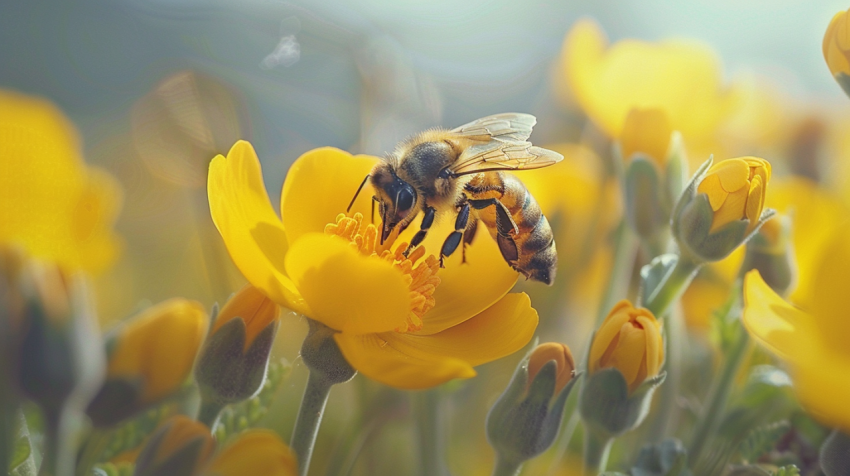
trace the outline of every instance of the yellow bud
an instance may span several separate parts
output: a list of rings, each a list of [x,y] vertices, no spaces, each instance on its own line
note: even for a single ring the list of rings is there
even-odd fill
[[[210,463],[204,475],[226,476],[257,475],[280,476],[295,476],[297,472],[297,464],[295,455],[287,445],[274,432],[265,430],[251,430],[244,433],[234,442],[221,451]]]
[[[280,315],[279,307],[269,299],[257,288],[249,284],[235,294],[225,305],[217,316],[212,328],[211,334],[215,334],[224,324],[235,318],[240,318],[245,322],[246,330],[246,338],[243,350],[247,350],[262,331],[270,324],[277,321]]]
[[[833,76],[840,74],[850,75],[850,10],[837,13],[832,19],[824,36],[823,43],[823,53],[827,64]]]
[[[135,475],[151,475],[170,474],[176,468],[181,468],[184,472],[179,473],[189,475],[197,473],[209,459],[215,447],[213,439],[207,426],[182,415],[176,415],[165,421],[148,439],[141,451],[136,461]]]
[[[754,157],[743,157],[721,161],[711,167],[697,188],[697,192],[706,194],[713,213],[712,225],[708,233],[712,233],[727,224],[738,220],[749,219],[748,234],[757,224],[763,208],[767,186],[771,173],[771,166],[766,160]]]
[[[558,394],[566,385],[572,379],[575,368],[575,363],[569,347],[563,344],[550,342],[538,345],[533,351],[528,362],[528,378],[529,386],[544,365],[550,361],[555,361],[556,365],[556,379],[555,394]]]
[[[648,378],[658,374],[664,361],[664,350],[661,332],[661,325],[650,311],[644,308],[634,308],[628,300],[622,300],[614,306],[596,333],[591,347],[589,359],[589,372],[592,374],[604,368],[615,368],[622,372],[631,393]]]
[[[114,378],[142,378],[140,404],[151,403],[177,390],[187,378],[192,368],[196,354],[208,326],[208,318],[201,304],[194,301],[176,298],[161,303],[146,310],[119,330],[108,358],[107,380]]]
[[[620,139],[623,158],[627,160],[637,153],[646,154],[662,171],[666,168],[667,155],[672,133],[670,122],[664,110],[656,108],[645,109],[635,108],[630,110],[626,117]]]

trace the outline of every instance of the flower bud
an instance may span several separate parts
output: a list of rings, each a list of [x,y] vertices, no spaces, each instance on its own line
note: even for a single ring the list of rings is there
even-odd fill
[[[106,345],[108,360],[106,381],[86,411],[96,426],[108,426],[113,425],[160,401],[177,391],[187,379],[208,324],[208,318],[200,303],[176,298],[161,303],[146,310],[136,317],[115,329],[108,339]]]
[[[238,439],[218,453],[202,473],[205,476],[231,476],[254,475],[281,476],[297,476],[297,464],[295,455],[275,432],[264,430],[250,430],[241,434]]]
[[[830,71],[839,84],[850,97],[850,10],[837,13],[832,19],[824,36],[823,43],[823,54]]]
[[[151,435],[142,449],[136,461],[134,476],[192,476],[198,473],[210,458],[215,446],[213,439],[208,428],[202,424],[182,415],[177,415],[168,419]]]
[[[195,370],[195,379],[199,386],[204,404],[210,402],[220,407],[227,404],[238,402],[251,397],[259,391],[265,378],[270,353],[279,322],[280,311],[277,305],[266,297],[260,290],[250,285],[246,285],[228,301],[216,317],[209,335],[201,350]]]
[[[791,221],[788,215],[780,215],[765,222],[755,235],[747,242],[745,257],[741,269],[742,276],[751,270],[757,269],[767,284],[776,292],[781,295],[786,295],[792,290],[796,283],[797,273],[790,236],[791,230]]]
[[[572,354],[567,346],[557,343],[540,344],[520,362],[507,388],[488,413],[486,425],[488,440],[502,459],[517,465],[538,455],[550,447],[557,435],[566,400],[577,379]]]
[[[579,404],[582,417],[594,432],[601,435],[616,436],[637,426],[646,416],[653,391],[665,379],[665,373],[659,373],[664,359],[664,350],[660,324],[649,310],[642,308],[634,308],[629,301],[623,300],[616,304],[595,334],[590,350],[588,367],[589,375],[583,388]]]
[[[702,165],[682,194],[673,212],[672,223],[673,233],[682,252],[695,262],[716,261],[724,258],[749,238],[775,211],[763,208],[766,190],[771,173],[770,163],[761,158],[745,157],[722,161],[712,166],[711,158]]]

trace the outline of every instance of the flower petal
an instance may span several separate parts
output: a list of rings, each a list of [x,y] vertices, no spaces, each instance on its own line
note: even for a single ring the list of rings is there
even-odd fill
[[[531,306],[530,298],[524,293],[514,293],[505,296],[490,308],[458,325],[432,335],[418,335],[411,333],[399,334],[393,346],[405,354],[425,359],[435,355],[460,359],[474,366],[493,361],[517,351],[527,344],[532,337],[537,326],[538,318],[537,312]]]
[[[816,331],[812,325],[812,317],[787,303],[772,290],[763,280],[756,269],[746,274],[744,282],[744,299],[743,322],[750,334],[763,345],[784,359],[788,359],[803,354],[815,346],[811,344],[816,341]]]
[[[466,263],[462,263],[462,250],[458,249],[454,254],[445,260],[445,267],[438,272],[441,281],[434,294],[436,306],[423,316],[423,327],[417,334],[428,335],[439,332],[463,322],[489,308],[505,296],[518,280],[518,274],[505,261],[500,252],[497,245],[483,225],[479,223],[474,242],[466,248]],[[451,225],[447,219],[432,228],[424,245],[429,253],[440,249],[440,244],[450,232]]]
[[[338,333],[333,336],[347,361],[357,370],[372,379],[390,386],[407,390],[431,388],[456,378],[470,378],[476,375],[470,364],[459,359],[432,354],[409,355],[400,349],[410,348],[398,342],[398,333],[391,332],[382,334],[353,335]]]
[[[230,476],[253,475],[278,476],[297,476],[297,468],[296,457],[292,451],[280,438],[275,432],[267,430],[250,430],[243,433],[231,444],[226,447],[214,457],[204,474],[206,476]]]
[[[644,315],[636,316],[636,321],[644,328],[646,336],[646,370],[647,376],[653,376],[659,373],[664,357],[663,352],[664,352],[661,332],[658,332],[659,326],[659,322],[652,317]]]
[[[637,378],[641,365],[646,359],[645,351],[647,346],[646,341],[646,330],[639,328],[631,321],[622,325],[619,335],[619,340],[608,361],[608,366],[616,368],[621,371],[626,380],[630,385],[630,390],[633,390],[636,385],[641,383]]]
[[[850,379],[838,377],[850,375],[850,358],[822,352],[822,349],[813,348],[805,362],[792,363],[792,375],[796,392],[804,408],[816,418],[831,427],[839,427],[846,432],[850,431],[850,407],[846,404],[850,398]]]
[[[309,151],[297,159],[290,168],[283,185],[281,196],[281,213],[284,226],[289,243],[294,243],[301,235],[311,232],[322,232],[326,224],[335,222],[336,215],[345,211],[364,178],[379,161],[377,157],[361,155],[353,156],[347,152],[331,147],[324,147]],[[360,212],[369,221],[371,213],[371,197],[375,194],[367,180],[350,213]]]
[[[208,196],[212,218],[223,239],[233,261],[248,281],[277,303],[303,314],[311,314],[309,309],[292,282],[284,273],[284,261],[287,250],[287,241],[283,226],[274,211],[263,183],[260,164],[253,147],[246,141],[237,141],[225,157],[217,155],[210,164],[208,183]]]
[[[301,236],[291,247],[286,257],[286,271],[301,292],[312,312],[309,317],[319,321],[331,328],[346,334],[364,334],[391,331],[403,325],[410,310],[411,300],[407,283],[402,272],[383,259],[362,255],[341,238],[318,233],[309,233]]]

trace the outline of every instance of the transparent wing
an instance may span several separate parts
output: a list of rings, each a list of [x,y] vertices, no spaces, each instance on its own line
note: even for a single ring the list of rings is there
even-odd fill
[[[522,142],[528,139],[536,122],[536,118],[532,115],[521,113],[502,113],[478,119],[454,129],[451,132],[471,140],[488,142],[494,139],[513,142]]]
[[[485,144],[478,145],[467,148],[453,165],[449,168],[453,176],[458,176],[488,171],[507,170],[523,170],[540,168],[555,164],[563,159],[563,155],[550,150],[534,146],[528,142],[503,142],[499,140],[494,140]]]

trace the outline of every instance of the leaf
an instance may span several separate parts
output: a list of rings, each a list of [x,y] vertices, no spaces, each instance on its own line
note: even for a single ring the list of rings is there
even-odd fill
[[[790,423],[784,420],[753,429],[741,443],[738,449],[744,462],[752,462],[756,461],[763,455],[771,450],[774,446],[778,439],[790,429]]]
[[[800,476],[800,470],[794,465],[787,465],[789,466],[784,466],[773,473],[773,476]]]
[[[29,458],[32,451],[29,436],[25,434],[26,435],[19,435],[15,444],[14,449],[8,470],[12,471],[16,469],[21,465]]]

